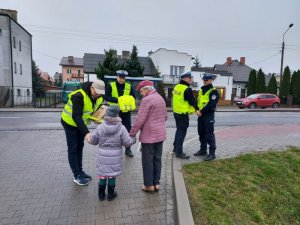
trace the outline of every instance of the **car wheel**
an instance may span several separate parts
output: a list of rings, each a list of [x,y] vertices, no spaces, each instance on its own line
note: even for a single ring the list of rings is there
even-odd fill
[[[240,109],[244,109],[244,107],[239,107]]]
[[[256,104],[254,103],[250,103],[249,108],[250,109],[255,109],[256,108]]]
[[[279,104],[278,103],[274,103],[272,106],[272,108],[279,108]]]

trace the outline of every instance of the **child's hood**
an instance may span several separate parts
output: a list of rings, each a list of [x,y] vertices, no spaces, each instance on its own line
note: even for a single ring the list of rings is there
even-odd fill
[[[120,130],[122,126],[121,120],[120,118],[116,119],[118,118],[113,118],[113,120],[109,120],[109,119],[104,120],[102,130],[104,134],[112,134],[116,133]]]

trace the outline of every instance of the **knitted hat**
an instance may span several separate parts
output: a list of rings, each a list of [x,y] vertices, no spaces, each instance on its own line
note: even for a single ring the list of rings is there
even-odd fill
[[[108,106],[108,108],[106,110],[106,116],[111,117],[118,117],[119,115],[119,113],[120,109],[118,105],[110,105],[112,106]]]
[[[137,89],[139,92],[141,88],[142,89],[144,87],[149,86],[153,86],[154,85],[152,81],[146,80],[144,80],[140,82],[137,87]]]

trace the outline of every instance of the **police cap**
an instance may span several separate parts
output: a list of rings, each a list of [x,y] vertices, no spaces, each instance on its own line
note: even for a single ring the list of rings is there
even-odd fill
[[[204,72],[202,79],[203,80],[212,80],[216,79],[217,76],[215,74],[205,73]]]
[[[124,70],[117,70],[116,72],[117,76],[124,77],[126,77],[128,74],[128,72]]]
[[[181,76],[181,78],[187,77],[191,78],[192,76],[192,75],[191,71],[190,71],[183,73]]]

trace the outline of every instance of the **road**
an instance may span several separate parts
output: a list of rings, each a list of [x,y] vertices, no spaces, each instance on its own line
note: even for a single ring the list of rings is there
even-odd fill
[[[287,124],[300,123],[300,112],[240,112],[216,112],[216,127],[227,126],[253,125],[260,124]],[[16,130],[57,129],[62,129],[60,122],[60,112],[0,112],[0,130],[12,131]],[[171,112],[168,112],[169,116],[168,125],[169,128],[175,127],[175,122],[173,116]],[[197,118],[195,114],[190,117],[190,127],[196,127],[197,123]],[[131,121],[134,121],[135,115],[134,113]],[[95,127],[95,125],[90,125],[91,128]]]

